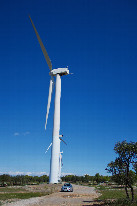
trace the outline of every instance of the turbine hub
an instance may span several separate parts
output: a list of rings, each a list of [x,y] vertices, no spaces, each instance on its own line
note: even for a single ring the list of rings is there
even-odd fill
[[[55,75],[60,74],[60,76],[67,75],[69,74],[69,72],[68,68],[59,68],[51,70],[51,72],[49,74],[53,76],[57,76]]]

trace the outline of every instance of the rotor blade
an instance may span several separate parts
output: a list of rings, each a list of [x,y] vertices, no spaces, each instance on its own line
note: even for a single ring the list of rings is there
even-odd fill
[[[67,146],[67,144],[63,139],[59,137],[61,141],[63,141]]]
[[[50,79],[49,93],[48,99],[47,110],[46,116],[45,129],[46,131],[46,128],[48,117],[50,107],[51,99],[53,88],[54,83],[53,80],[54,80],[53,77]]]
[[[52,142],[47,149],[45,153],[47,153],[47,152],[50,148],[52,146]]]
[[[52,64],[47,52],[44,46],[38,33],[32,20],[30,16],[29,17],[31,22],[37,37],[39,43],[45,58],[51,72],[52,68]]]

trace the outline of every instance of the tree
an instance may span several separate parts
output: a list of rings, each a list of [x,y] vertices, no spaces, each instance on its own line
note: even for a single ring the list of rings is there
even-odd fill
[[[6,174],[4,174],[0,176],[0,181],[4,187],[5,183],[6,184],[11,182],[11,178],[10,175]]]
[[[88,183],[90,181],[90,177],[87,173],[85,176],[84,174],[84,182]]]
[[[96,173],[94,177],[94,181],[96,181],[98,185],[100,182],[102,182],[102,175],[101,177],[99,173]]]
[[[127,197],[129,200],[128,188],[132,189],[131,190],[132,198],[132,202],[134,199],[134,191],[132,185],[133,185],[135,181],[135,166],[137,162],[137,142],[133,142],[127,143],[126,141],[122,141],[121,143],[119,142],[115,144],[114,150],[118,157],[117,156],[114,162],[113,161],[108,164],[106,170],[111,173],[113,174],[112,179],[117,183],[125,186],[125,189]],[[129,169],[133,169],[134,171],[133,171]]]

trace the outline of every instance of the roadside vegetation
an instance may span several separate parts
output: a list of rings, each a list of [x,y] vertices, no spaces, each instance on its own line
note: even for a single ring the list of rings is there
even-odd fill
[[[79,184],[85,185],[83,184],[87,185],[87,183],[90,185],[96,185],[102,182],[106,182],[107,183],[111,181],[111,177],[109,176],[105,176],[101,175],[98,173],[97,173],[93,176],[89,176],[91,175],[86,174],[83,176],[69,175],[62,177],[62,181],[65,182],[69,182]]]
[[[125,141],[121,142],[119,142],[115,144],[114,150],[117,155],[115,161],[111,161],[108,165],[106,169],[108,172],[112,174],[112,177],[113,181],[120,185],[123,185],[125,189],[127,199],[129,200],[130,198],[128,189],[130,188],[131,194],[132,196],[131,201],[134,201],[134,190],[133,185],[134,185],[136,181],[137,167],[137,142],[131,142],[129,143]]]
[[[39,176],[41,177],[37,176],[33,176],[23,175],[12,176],[7,174],[2,174],[4,175],[0,175],[0,186],[6,186],[21,185],[36,184],[45,183],[49,182],[49,177],[47,175]]]
[[[126,198],[125,188],[121,186],[115,185],[104,186],[100,185],[101,186],[96,186],[97,191],[101,194],[100,195],[98,199],[99,202],[102,201],[102,205],[107,205],[118,206],[116,205],[125,206],[136,206],[137,204],[137,188],[134,189],[134,196],[135,194],[134,199],[134,201],[130,201],[130,200]],[[130,193],[129,192],[129,197],[132,198],[132,194]]]

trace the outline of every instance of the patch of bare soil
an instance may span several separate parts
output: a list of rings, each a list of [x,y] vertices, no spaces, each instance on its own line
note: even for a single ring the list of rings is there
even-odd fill
[[[26,191],[33,192],[41,192],[46,193],[44,192],[48,193],[49,192],[50,193],[59,192],[62,185],[63,184],[41,184],[39,185],[30,185],[24,186],[24,188]]]

